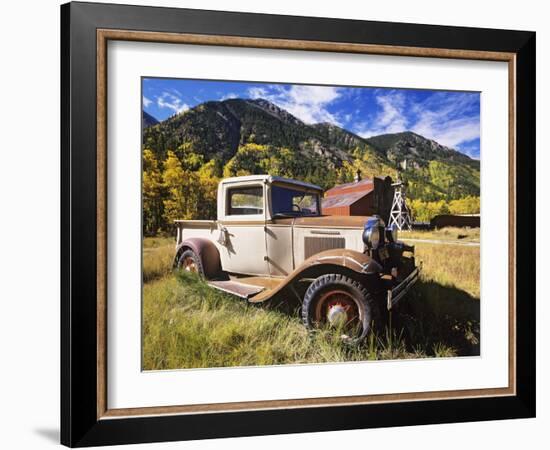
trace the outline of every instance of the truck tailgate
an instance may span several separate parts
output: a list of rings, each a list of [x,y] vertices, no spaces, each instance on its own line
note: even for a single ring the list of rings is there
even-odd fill
[[[216,240],[219,234],[217,221],[211,220],[176,220],[175,223],[177,230],[176,245],[180,245],[183,240],[193,237],[201,237]]]

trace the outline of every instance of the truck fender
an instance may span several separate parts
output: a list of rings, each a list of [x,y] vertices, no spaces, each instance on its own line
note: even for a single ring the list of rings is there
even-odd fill
[[[200,259],[207,279],[216,277],[221,271],[221,264],[219,251],[213,242],[208,239],[195,237],[197,238],[190,238],[185,240],[178,245],[174,262],[174,268],[176,267],[180,256],[184,251],[189,249],[193,251]]]
[[[315,278],[327,273],[352,273],[358,276],[364,276],[366,282],[370,275],[379,274],[383,268],[379,263],[368,255],[360,252],[348,249],[339,248],[324,251],[316,254],[307,259],[283,280],[276,288],[269,291],[264,291],[248,300],[254,303],[266,301],[281,291],[295,281],[305,278]]]
[[[354,250],[339,248],[321,252],[312,256],[303,262],[296,270],[301,272],[311,267],[322,265],[331,265],[340,266],[360,274],[369,274],[379,273],[382,269],[379,263],[368,255]]]

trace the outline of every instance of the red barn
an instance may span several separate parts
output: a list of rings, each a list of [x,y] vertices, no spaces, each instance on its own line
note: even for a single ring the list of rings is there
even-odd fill
[[[381,216],[384,220],[388,219],[393,198],[393,193],[392,180],[389,176],[383,179],[376,177],[372,179],[360,179],[360,174],[358,174],[354,182],[336,186],[330,189],[325,192],[325,197],[322,202],[322,208],[323,214],[334,215],[355,216],[372,215],[376,214]]]

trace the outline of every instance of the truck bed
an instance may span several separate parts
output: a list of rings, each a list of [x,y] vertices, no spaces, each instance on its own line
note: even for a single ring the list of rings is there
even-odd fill
[[[178,245],[184,240],[193,237],[205,237],[214,240],[218,238],[219,233],[215,233],[218,229],[218,222],[215,220],[176,220],[175,223],[177,228],[176,245]]]

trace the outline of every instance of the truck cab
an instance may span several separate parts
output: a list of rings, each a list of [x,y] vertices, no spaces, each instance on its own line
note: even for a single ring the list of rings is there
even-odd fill
[[[227,178],[220,183],[218,193],[218,224],[223,234],[221,252],[222,265],[229,272],[280,277],[286,276],[296,268],[296,262],[304,260],[304,251],[294,239],[296,219],[321,217],[320,209],[322,189],[315,185],[277,177],[259,176]],[[236,253],[239,248],[247,251]]]

